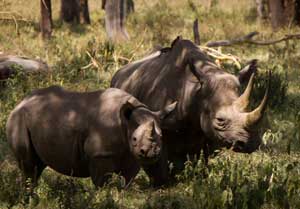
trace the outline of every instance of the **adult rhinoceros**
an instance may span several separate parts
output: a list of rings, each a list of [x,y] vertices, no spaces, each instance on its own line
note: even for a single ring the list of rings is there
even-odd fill
[[[154,184],[162,184],[166,181],[168,174],[167,160],[174,163],[183,165],[187,155],[193,155],[198,154],[202,148],[206,157],[217,147],[231,147],[234,151],[250,153],[257,149],[261,141],[254,126],[261,118],[266,104],[267,96],[267,90],[260,105],[254,110],[250,112],[245,111],[249,102],[249,98],[253,83],[254,73],[256,70],[255,60],[252,64],[241,71],[238,76],[232,75],[221,69],[204,53],[194,44],[188,40],[184,40],[179,37],[172,44],[171,48],[165,48],[139,61],[134,62],[123,67],[115,74],[111,82],[111,87],[119,88],[128,92],[134,96],[154,110],[158,110],[170,104],[174,101],[178,101],[177,107],[174,113],[169,118],[167,126],[163,128],[163,141],[167,157],[158,162],[159,165],[148,166],[145,170],[148,174],[154,178]],[[242,95],[239,95],[240,83],[249,81],[246,89]]]
[[[56,86],[44,89],[36,90],[22,101],[10,114],[7,124],[7,135],[8,141],[15,155],[20,168],[27,178],[31,178],[35,185],[44,168],[48,166],[63,174],[78,177],[91,177],[94,185],[101,186],[112,172],[119,173],[125,177],[127,184],[136,175],[139,169],[139,164],[151,164],[160,156],[161,144],[161,132],[160,125],[165,116],[176,107],[175,103],[161,111],[155,112],[150,111],[146,106],[124,91],[112,88],[108,90],[83,93],[70,92]]]

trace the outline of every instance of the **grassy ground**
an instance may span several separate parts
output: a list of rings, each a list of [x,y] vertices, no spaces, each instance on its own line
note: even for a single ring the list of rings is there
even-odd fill
[[[26,76],[20,72],[17,77],[8,81],[6,89],[0,89],[0,208],[29,208],[37,204],[36,208],[161,208],[300,208],[300,76],[300,44],[296,41],[284,42],[273,46],[259,47],[251,45],[236,46],[220,49],[225,53],[230,53],[239,57],[242,64],[255,57],[260,60],[260,74],[256,80],[256,90],[253,96],[256,101],[262,97],[264,72],[272,69],[273,78],[270,104],[265,123],[261,124],[265,131],[261,150],[250,155],[240,154],[223,151],[216,157],[211,159],[207,168],[200,162],[186,162],[186,168],[178,177],[178,181],[171,186],[157,190],[151,188],[147,176],[141,171],[131,187],[126,190],[120,189],[123,184],[122,178],[115,176],[111,182],[103,188],[96,190],[89,179],[77,179],[65,177],[47,169],[43,174],[36,192],[40,200],[32,199],[31,205],[23,205],[25,188],[21,186],[20,172],[16,167],[6,142],[5,125],[8,114],[20,100],[33,89],[58,84],[72,90],[85,91],[108,87],[112,75],[121,66],[146,55],[157,45],[167,45],[179,35],[192,40],[192,22],[197,17],[200,21],[201,40],[203,44],[209,41],[237,37],[256,30],[260,32],[259,39],[274,39],[288,33],[298,32],[300,28],[294,27],[278,31],[274,33],[268,25],[257,23],[253,1],[247,0],[232,0],[214,1],[210,4],[205,0],[198,1],[192,0],[180,1],[136,0],[136,12],[130,16],[127,25],[131,39],[128,43],[113,45],[107,43],[104,26],[104,13],[101,9],[100,1],[90,0],[90,4],[92,24],[88,26],[74,26],[61,23],[59,19],[59,0],[53,0],[54,31],[52,40],[47,43],[41,41],[38,27],[39,7],[37,1],[3,0],[0,3],[0,19],[14,16],[20,19],[17,30],[13,21],[0,21],[0,52],[7,54],[14,54],[43,59],[52,66],[52,72],[47,74]],[[230,71],[238,71],[230,62],[224,66]]]

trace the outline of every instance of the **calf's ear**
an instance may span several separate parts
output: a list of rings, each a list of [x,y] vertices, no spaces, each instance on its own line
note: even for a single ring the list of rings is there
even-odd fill
[[[177,42],[182,40],[182,36],[180,35],[176,37],[177,38],[173,40],[171,44],[171,48],[173,48]]]
[[[250,61],[243,69],[239,71],[238,76],[237,76],[241,84],[245,83],[249,83],[248,82],[250,78],[253,73],[256,73],[257,69],[257,62],[258,60],[256,59],[254,59]]]
[[[174,102],[171,104],[165,107],[163,110],[159,111],[158,110],[158,115],[161,121],[162,120],[163,120],[169,116],[175,109],[177,105],[177,101],[175,102]]]
[[[123,122],[124,121],[129,121],[133,112],[133,111],[135,108],[135,106],[129,101],[128,101],[124,104],[123,104],[120,110],[120,116]]]

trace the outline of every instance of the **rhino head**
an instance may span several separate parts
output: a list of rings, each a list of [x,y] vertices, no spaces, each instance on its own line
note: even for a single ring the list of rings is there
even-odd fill
[[[238,76],[233,75],[222,71],[213,65],[198,66],[195,62],[190,67],[193,74],[197,77],[201,84],[196,97],[198,101],[196,105],[200,116],[198,123],[200,122],[201,129],[204,133],[211,141],[211,143],[220,147],[225,147],[230,148],[237,152],[251,153],[257,149],[261,142],[256,126],[262,117],[266,106],[268,94],[268,88],[266,89],[265,94],[259,106],[250,112],[247,108],[249,104],[251,91],[252,90],[256,68],[256,60],[253,60],[249,65],[240,72]],[[239,93],[240,85],[243,82],[248,82],[247,86],[243,93]]]
[[[127,135],[130,150],[133,155],[142,163],[152,163],[156,161],[159,157],[161,153],[162,145],[162,140],[161,142],[162,135],[161,126],[164,122],[168,115],[175,109],[177,102],[175,102],[169,105],[163,110],[155,112],[151,111],[144,105],[140,106],[134,106],[130,101],[126,101],[128,102],[122,106],[120,115],[123,124],[124,130]]]

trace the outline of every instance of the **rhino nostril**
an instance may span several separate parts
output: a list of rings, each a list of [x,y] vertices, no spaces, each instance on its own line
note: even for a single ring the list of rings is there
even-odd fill
[[[244,141],[238,141],[234,144],[234,148],[239,150],[243,150],[245,148],[246,144]]]
[[[226,119],[221,117],[217,117],[216,119],[218,123],[219,121],[221,123],[226,121]]]
[[[144,149],[141,149],[140,152],[143,156],[147,153],[146,152]]]
[[[226,118],[222,117],[216,117],[215,120],[216,124],[220,126],[224,126],[228,124],[229,122],[230,121]]]

